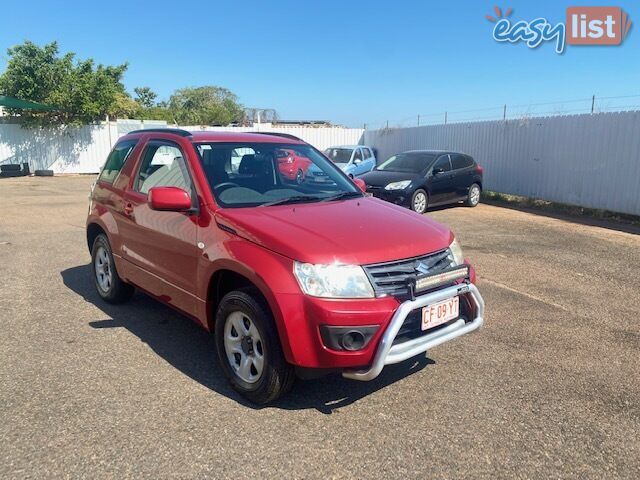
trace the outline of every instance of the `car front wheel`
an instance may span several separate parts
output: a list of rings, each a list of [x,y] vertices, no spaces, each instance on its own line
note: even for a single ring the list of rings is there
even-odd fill
[[[414,193],[411,200],[411,209],[417,213],[422,214],[426,211],[428,204],[428,196],[426,192],[421,189],[417,189]]]
[[[270,403],[291,389],[295,378],[294,368],[285,361],[270,310],[266,302],[254,287],[230,292],[221,301],[216,315],[215,328],[215,335],[218,358],[224,373],[235,390],[252,402],[259,404]]]

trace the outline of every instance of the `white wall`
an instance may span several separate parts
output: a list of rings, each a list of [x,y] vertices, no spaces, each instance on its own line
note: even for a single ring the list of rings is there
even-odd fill
[[[79,127],[63,127],[48,129],[23,128],[18,124],[0,124],[0,163],[29,163],[31,170],[40,169],[51,169],[58,173],[97,173],[103,164],[111,148],[118,138],[129,131],[147,126],[161,126],[162,122],[127,121]],[[364,130],[343,128],[279,127],[246,128],[240,127],[194,127],[180,127],[193,131],[209,130],[214,131],[270,131],[296,135],[321,150],[333,145],[360,143]]]

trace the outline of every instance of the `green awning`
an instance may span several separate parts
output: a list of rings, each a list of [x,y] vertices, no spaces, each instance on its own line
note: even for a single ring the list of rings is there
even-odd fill
[[[27,101],[12,97],[0,95],[0,106],[13,109],[33,110],[40,111],[50,111],[59,110],[58,108],[34,102]]]

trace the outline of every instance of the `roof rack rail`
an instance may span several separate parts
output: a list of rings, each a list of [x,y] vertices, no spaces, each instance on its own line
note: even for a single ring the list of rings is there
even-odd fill
[[[245,132],[248,133],[266,135],[277,136],[294,140],[296,140],[304,142],[302,139],[293,135],[285,133],[273,132],[268,132],[262,131],[258,132],[254,131],[253,132],[249,131],[251,132]]]
[[[182,129],[174,128],[151,128],[147,129],[143,129],[135,130],[128,132],[128,134],[153,133],[169,133],[177,135],[184,137],[188,137],[193,136],[191,132]]]

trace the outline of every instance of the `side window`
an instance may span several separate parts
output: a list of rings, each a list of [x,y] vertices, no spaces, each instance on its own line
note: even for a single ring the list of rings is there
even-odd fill
[[[154,187],[165,186],[172,186],[180,188],[190,193],[192,189],[191,181],[184,158],[180,149],[175,145],[162,142],[151,142],[145,150],[136,181],[136,189],[143,194],[148,194],[149,190]]]
[[[116,144],[111,153],[110,153],[98,179],[100,181],[109,183],[113,183],[116,177],[119,173],[137,143],[137,140],[130,140],[128,141],[124,141]]]
[[[453,154],[452,156],[451,154],[451,159],[452,169],[454,170],[461,169],[469,167],[473,163],[469,163],[469,157],[466,156],[461,154]]]
[[[360,150],[362,150],[364,159],[368,159],[372,157],[370,150],[368,148],[364,148],[364,147]]]
[[[473,166],[475,162],[473,158],[467,155],[465,155],[466,168],[467,167],[471,167]]]
[[[440,157],[439,157],[435,164],[434,163],[433,169],[440,168],[444,171],[450,171],[451,167],[449,159],[449,155],[444,155]]]
[[[354,162],[363,160],[361,150],[360,148],[357,148],[355,151],[353,158],[353,160]]]

